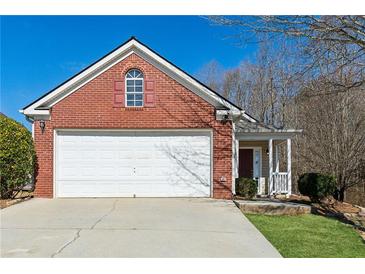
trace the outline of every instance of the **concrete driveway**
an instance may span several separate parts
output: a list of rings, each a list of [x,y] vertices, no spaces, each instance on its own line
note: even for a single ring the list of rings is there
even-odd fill
[[[1,257],[281,257],[275,249],[263,236],[244,216],[231,201],[207,199],[134,198],[113,198],[105,199],[35,199],[15,205],[0,211],[1,217]]]

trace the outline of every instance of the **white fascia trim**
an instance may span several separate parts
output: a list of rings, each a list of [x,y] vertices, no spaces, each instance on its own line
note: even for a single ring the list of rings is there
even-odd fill
[[[243,111],[231,110],[218,110],[220,109],[216,110],[216,120],[223,120],[228,114],[228,120],[232,120],[234,124],[240,120],[244,114],[244,112]]]
[[[185,73],[156,54],[151,51],[145,46],[138,43],[138,49],[142,51],[146,56],[140,56],[145,59],[151,57],[170,71],[174,73],[179,78],[175,79],[179,82],[183,80],[182,84],[186,86],[190,89],[195,90],[197,89],[203,92],[221,105],[222,105],[232,110],[240,111],[238,108],[231,104],[227,101],[220,97],[210,90]],[[161,70],[168,74],[168,71],[164,70],[161,67],[157,67]]]
[[[19,111],[25,115],[29,116],[40,115],[44,115],[46,116],[50,114],[50,111],[48,109],[44,110],[36,110],[32,108],[28,108],[22,111]]]
[[[215,117],[216,115],[216,120],[220,121],[224,119],[231,120],[232,120],[232,116],[230,114],[230,110],[216,110]]]
[[[60,101],[88,83],[113,66],[117,63],[123,60],[135,52],[132,50],[122,57],[112,61],[109,63],[105,64],[101,67],[97,68],[96,70],[91,72],[89,76],[88,74],[85,78],[88,78],[85,80],[80,80],[81,83],[78,83],[73,86],[65,93],[61,96],[59,97],[55,100],[53,100],[49,106],[50,107],[54,106],[56,104]]]
[[[302,133],[302,130],[289,129],[287,130],[279,130],[272,132],[237,132],[235,135],[238,140],[245,140],[249,141],[262,140],[267,140],[271,139],[278,140],[282,140],[294,137],[297,134]]]
[[[41,112],[49,110],[37,110],[36,108],[43,106],[50,107],[58,102],[108,69],[112,66],[129,56],[130,54],[135,53],[145,59],[149,59],[149,62],[155,65],[159,64],[158,68],[171,76],[171,71],[174,75],[176,80],[188,88],[196,92],[200,91],[201,95],[205,95],[209,102],[215,102],[232,110],[240,111],[238,108],[221,98],[213,92],[208,89],[180,70],[175,67],[153,52],[135,40],[132,40],[123,46],[110,54],[86,70],[64,84],[46,96],[42,98],[27,108],[20,111],[26,115],[45,114]],[[66,89],[67,93],[63,93]],[[51,102],[51,105],[46,104]]]
[[[133,45],[134,41],[130,41],[119,49],[113,52],[83,72],[67,82],[46,96],[42,98],[24,110],[23,113],[26,115],[39,114],[40,110],[36,110],[36,108],[50,101],[55,97],[65,90],[70,89],[66,95],[62,96],[57,100],[50,105],[51,106],[61,100],[66,96],[87,83],[96,77],[116,63],[133,53],[133,50],[124,56],[121,55],[125,54]],[[85,81],[84,80],[92,74],[91,78],[90,78]]]
[[[250,121],[250,122],[257,123],[258,121],[250,116],[244,111],[240,111],[242,112],[242,116],[246,119]]]

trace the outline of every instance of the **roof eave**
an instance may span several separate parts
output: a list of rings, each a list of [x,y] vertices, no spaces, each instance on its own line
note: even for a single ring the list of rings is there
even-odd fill
[[[234,134],[238,140],[247,140],[245,141],[254,140],[270,140],[268,139],[282,140],[290,138],[293,138],[295,135],[300,134],[304,131],[303,130],[291,129],[287,129],[285,130],[276,130],[264,132],[260,131],[248,131],[246,132],[242,131],[238,131]]]
[[[54,104],[63,99],[62,92],[66,92],[66,96],[67,96],[77,89],[84,83],[93,77],[93,73],[104,66],[107,68],[114,65],[114,61],[119,62],[123,57],[123,55],[127,55],[135,49],[142,52],[175,73],[182,81],[186,81],[187,86],[189,84],[196,89],[201,91],[206,97],[210,103],[214,102],[218,105],[222,105],[232,110],[241,111],[241,108],[240,108],[229,101],[213,90],[208,87],[157,53],[133,37],[132,37],[121,45],[78,73],[30,104],[23,108],[20,112],[28,116],[35,115],[40,115],[45,111],[44,109],[40,110],[36,109],[41,106],[46,109],[51,107]],[[56,100],[59,95],[61,99]],[[52,100],[56,98],[53,102]]]

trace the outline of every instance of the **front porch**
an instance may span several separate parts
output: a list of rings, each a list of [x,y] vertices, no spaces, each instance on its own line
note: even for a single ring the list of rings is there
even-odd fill
[[[256,124],[255,128],[249,127],[246,124],[253,125],[247,122],[238,124],[240,127],[236,128],[235,141],[235,146],[237,163],[234,166],[234,174],[235,178],[241,177],[254,178],[258,183],[258,196],[291,195],[292,191],[291,158],[291,138],[300,131],[294,130],[279,130]]]

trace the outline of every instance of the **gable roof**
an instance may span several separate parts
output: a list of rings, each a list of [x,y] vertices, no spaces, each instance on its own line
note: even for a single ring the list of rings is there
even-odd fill
[[[241,108],[237,106],[207,86],[166,59],[134,37],[131,37],[130,39],[93,63],[78,73],[28,105],[19,111],[28,116],[39,115],[49,115],[49,109],[55,104],[72,93],[114,65],[127,57],[133,53],[139,56],[162,71],[199,96],[219,109],[226,109],[238,114],[244,113]]]

